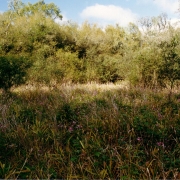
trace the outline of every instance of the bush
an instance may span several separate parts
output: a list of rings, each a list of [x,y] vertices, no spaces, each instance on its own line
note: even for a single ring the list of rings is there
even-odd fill
[[[31,67],[31,63],[26,58],[22,57],[17,58],[12,56],[4,57],[6,56],[0,56],[0,88],[4,90],[5,91],[9,91],[9,90],[12,86],[16,86],[25,83],[27,75],[27,69]]]
[[[161,66],[159,67],[158,76],[159,74],[158,78],[160,82],[166,82],[170,84],[171,91],[174,86],[176,81],[179,80],[180,80],[180,57],[178,53],[179,39],[175,36],[173,37],[172,37],[170,41],[167,41],[161,42],[159,46],[160,46],[162,55]]]
[[[120,57],[112,57],[108,55],[103,55],[98,57],[96,66],[97,70],[97,78],[101,84],[102,83],[112,82],[114,83],[121,80],[124,80],[123,73],[121,71],[121,62]]]

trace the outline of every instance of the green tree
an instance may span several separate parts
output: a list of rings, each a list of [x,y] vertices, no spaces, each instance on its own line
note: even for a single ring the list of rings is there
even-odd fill
[[[29,16],[33,15],[37,13],[39,13],[47,17],[49,17],[54,18],[52,19],[58,18],[62,19],[61,11],[60,10],[54,3],[46,4],[44,0],[40,0],[36,3],[34,4],[28,3],[27,5],[21,2],[23,1],[20,0],[11,0],[9,3],[10,10],[9,13],[12,14],[10,13],[16,14],[22,16]]]
[[[174,86],[174,83],[178,80],[180,80],[180,57],[178,53],[177,54],[178,49],[179,41],[177,36],[173,36],[169,41],[162,41],[159,46],[161,50],[161,64],[159,70],[159,81],[166,82],[170,84],[170,89],[172,90]]]
[[[98,64],[99,63],[97,67],[97,80],[101,83],[113,82],[114,83],[120,80],[122,80],[124,79],[123,74],[120,70],[121,70],[121,67],[120,56],[112,56],[114,57],[107,55],[100,55],[97,60]]]
[[[134,60],[134,67],[137,68],[136,75],[138,76],[137,78],[138,82],[142,84],[144,88],[145,87],[154,88],[158,86],[158,71],[160,63],[160,58],[158,52],[157,46],[154,43],[153,45],[155,46],[150,46],[150,45],[141,49],[138,51]]]
[[[0,56],[0,88],[7,92],[13,86],[17,86],[26,82],[27,78],[27,71],[31,66],[31,62],[26,59],[27,58],[20,57],[6,56]]]

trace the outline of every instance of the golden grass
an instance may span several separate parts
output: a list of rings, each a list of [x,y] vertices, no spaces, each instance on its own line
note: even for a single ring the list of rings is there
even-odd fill
[[[14,179],[18,178],[63,179],[105,179],[109,178],[118,179],[157,179],[178,178],[180,170],[180,164],[178,160],[180,149],[179,143],[180,127],[179,121],[180,117],[180,107],[179,103],[180,97],[178,93],[173,92],[171,103],[167,98],[168,91],[153,90],[140,88],[130,88],[127,82],[123,82],[118,84],[99,84],[95,83],[81,84],[66,84],[53,86],[37,85],[26,85],[13,89],[11,94],[0,96],[0,151],[2,152],[0,158],[0,177]]]

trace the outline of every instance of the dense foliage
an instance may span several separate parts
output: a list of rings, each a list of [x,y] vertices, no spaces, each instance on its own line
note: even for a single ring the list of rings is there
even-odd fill
[[[0,88],[1,88],[6,91],[8,91],[12,86],[16,86],[22,84],[26,81],[27,71],[30,68],[31,64],[28,60],[21,57],[17,58],[13,57],[2,57],[4,56],[0,57]]]
[[[110,25],[102,28],[95,24],[90,24],[87,22],[81,25],[70,22],[57,24],[62,17],[57,6],[52,3],[48,5],[42,0],[34,4],[25,4],[18,0],[12,0],[10,3],[10,9],[2,14],[0,14],[0,54],[4,56],[14,55],[25,56],[34,63],[29,72],[29,82],[38,82],[50,84],[52,83],[67,83],[65,82],[84,83],[92,81],[101,83],[114,82],[125,80],[129,81],[133,85],[141,84],[144,86],[153,88],[159,86],[171,86],[175,84],[180,77],[178,73],[179,63],[179,28],[172,27],[167,18],[164,14],[157,17],[149,18],[142,18],[137,25],[131,23],[125,28],[118,25],[114,26]],[[168,76],[173,73],[172,77]]]

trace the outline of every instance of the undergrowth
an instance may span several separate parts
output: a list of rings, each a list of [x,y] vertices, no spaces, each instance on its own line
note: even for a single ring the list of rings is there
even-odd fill
[[[176,179],[180,178],[180,113],[180,94],[176,93],[172,95],[171,101],[167,101],[167,93],[162,91],[151,91],[147,89],[124,89],[118,86],[112,85],[95,85],[90,85],[62,86],[55,89],[45,89],[41,88],[27,89],[21,88],[9,94],[0,94],[0,178],[13,179],[39,178],[44,179],[101,179],[110,178],[129,179]]]

